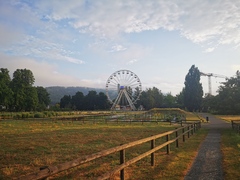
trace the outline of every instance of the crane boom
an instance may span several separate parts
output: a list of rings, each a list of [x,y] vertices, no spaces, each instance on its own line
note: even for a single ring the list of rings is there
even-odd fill
[[[221,75],[210,73],[206,73],[200,72],[200,75],[203,76],[207,76],[208,77],[208,81],[209,95],[212,95],[212,88],[211,81],[211,77],[223,78],[227,79],[229,77],[222,75]]]

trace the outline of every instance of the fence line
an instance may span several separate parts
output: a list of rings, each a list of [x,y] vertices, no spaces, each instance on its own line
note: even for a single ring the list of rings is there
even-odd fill
[[[240,133],[240,120],[233,120],[231,121],[232,127],[232,129],[238,133],[239,135]]]
[[[71,161],[67,162],[54,166],[47,166],[39,169],[42,169],[37,172],[26,175],[17,179],[24,180],[34,180],[46,178],[53,175],[58,173],[91,161],[108,155],[116,152],[120,152],[120,165],[111,171],[99,177],[98,176],[98,180],[106,179],[112,177],[115,173],[120,171],[120,180],[124,180],[124,168],[138,161],[147,156],[151,155],[151,165],[154,166],[154,152],[163,148],[163,147],[167,147],[167,153],[170,153],[170,144],[176,141],[176,147],[178,147],[178,140],[182,137],[184,143],[185,140],[185,136],[187,133],[188,137],[201,128],[201,121],[190,124],[188,123],[187,125],[170,131],[142,139],[132,142],[128,143],[118,146],[96,153],[89,155],[84,156]],[[138,145],[145,143],[151,141],[151,150],[148,151],[126,162],[125,161],[125,149]],[[155,147],[155,140],[162,137],[166,137],[166,142],[163,143]],[[171,139],[170,138],[171,133],[175,135],[175,138]]]

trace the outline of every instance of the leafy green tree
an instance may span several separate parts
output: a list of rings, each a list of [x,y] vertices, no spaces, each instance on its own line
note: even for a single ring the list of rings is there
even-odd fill
[[[167,93],[167,94],[163,96],[163,103],[162,107],[169,108],[173,108],[177,106],[176,103],[176,97],[174,97],[171,93]]]
[[[34,87],[29,87],[31,86],[27,87],[23,90],[25,90],[25,97],[24,102],[25,102],[23,107],[22,108],[23,110],[28,111],[32,111],[37,109],[38,104],[39,100],[38,102],[38,96],[37,89]]]
[[[215,111],[222,114],[240,114],[240,73],[238,70],[236,73],[236,76],[232,77],[225,82],[221,84],[224,84],[218,88],[220,89],[218,91],[219,93],[214,100],[218,102],[215,105]]]
[[[97,97],[97,108],[100,110],[109,109],[110,108],[110,104],[109,104],[107,96],[102,92],[99,92],[98,96]]]
[[[12,108],[17,111],[24,111],[28,109],[35,109],[36,101],[36,91],[32,89],[36,89],[33,86],[35,79],[32,72],[30,70],[24,69],[17,69],[13,74],[13,78],[10,85],[13,92],[14,93],[13,98],[13,104]],[[28,100],[32,98],[34,99],[32,100]],[[31,105],[33,105],[34,106],[30,108]]]
[[[86,110],[93,110],[97,109],[97,92],[92,90],[93,91],[89,91],[89,93],[85,96],[84,100],[85,104],[84,102]]]
[[[214,111],[215,108],[216,110],[216,106],[213,105],[216,104],[215,101],[217,99],[216,96],[215,96],[208,94],[206,94],[208,95],[204,97],[202,103],[202,111],[205,112],[213,113]]]
[[[50,99],[49,94],[45,88],[41,86],[38,86],[36,87],[38,99],[38,110],[41,111],[46,109],[50,103]]]
[[[180,93],[176,95],[176,105],[177,103],[176,107],[180,108],[184,108],[184,99],[183,95],[184,95],[185,88],[184,87]]]
[[[150,88],[145,91],[143,91],[140,97],[140,101],[139,103],[146,109],[159,108],[162,106],[163,100],[163,95],[159,89],[155,87],[151,88]]]
[[[200,72],[197,67],[194,66],[196,65],[192,65],[188,73],[185,78],[185,85],[183,97],[184,99],[184,106],[190,111],[196,111],[201,109],[202,98],[203,94],[202,84],[200,82]]]
[[[73,109],[80,110],[84,110],[84,94],[83,93],[78,91],[73,97],[72,95],[72,103]]]
[[[64,95],[62,99],[61,97],[60,104],[60,108],[67,108],[68,109],[72,107],[72,103],[71,105],[72,99],[70,95]]]
[[[8,69],[4,68],[1,68],[0,71],[0,107],[1,105],[0,109],[3,108],[5,108],[7,111],[8,109],[11,104],[13,99],[12,100],[13,96],[13,93],[10,87],[11,78],[10,78]]]

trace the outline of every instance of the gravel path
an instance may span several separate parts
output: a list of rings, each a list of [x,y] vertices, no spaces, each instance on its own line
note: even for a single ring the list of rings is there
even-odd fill
[[[220,134],[222,129],[227,128],[231,128],[231,124],[217,118],[210,114],[199,114],[205,118],[205,117],[209,117],[209,123],[203,124],[202,127],[204,128],[208,128],[209,132],[207,136],[200,147],[196,158],[190,170],[186,176],[185,176],[184,180],[222,180],[224,179],[223,175],[222,164],[222,156],[220,148],[221,134]]]

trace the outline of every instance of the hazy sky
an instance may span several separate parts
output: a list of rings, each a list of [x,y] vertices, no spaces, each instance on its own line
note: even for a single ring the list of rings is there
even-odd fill
[[[126,69],[135,73],[141,80],[143,89],[155,86],[164,93],[170,92],[174,95],[179,93],[184,86],[185,75],[193,64],[205,73],[212,73],[232,77],[240,67],[240,0],[234,0],[104,0],[43,0],[39,1],[27,0],[0,0],[0,67],[8,68],[10,75],[17,69],[27,68],[33,72],[35,79],[35,86],[82,86],[104,88],[108,77],[117,70]],[[223,80],[223,78],[212,78],[213,93]],[[207,77],[201,77],[205,94],[208,90]]]

